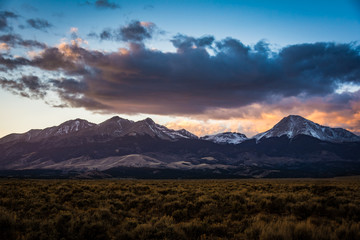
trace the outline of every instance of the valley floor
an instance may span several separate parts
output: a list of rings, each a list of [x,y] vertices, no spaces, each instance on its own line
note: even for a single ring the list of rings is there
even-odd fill
[[[352,178],[323,179],[315,180],[306,179],[236,180],[32,180],[0,179],[0,239],[349,239],[360,239],[360,177]]]

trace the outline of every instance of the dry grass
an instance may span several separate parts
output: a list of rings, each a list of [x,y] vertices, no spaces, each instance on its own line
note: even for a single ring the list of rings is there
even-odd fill
[[[318,180],[201,180],[197,181],[185,180],[108,180],[94,181],[72,180],[0,180],[0,239],[270,239],[360,239],[360,178],[344,179]]]

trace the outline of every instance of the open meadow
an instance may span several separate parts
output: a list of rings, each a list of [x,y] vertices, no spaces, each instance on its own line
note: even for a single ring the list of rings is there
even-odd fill
[[[5,179],[0,180],[0,239],[148,239],[328,239],[360,239],[360,178],[339,178],[337,179],[323,179],[225,180],[27,180]]]

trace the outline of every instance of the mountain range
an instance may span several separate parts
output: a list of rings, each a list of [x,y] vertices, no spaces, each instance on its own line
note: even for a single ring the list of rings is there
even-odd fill
[[[173,130],[158,124],[149,118],[136,122],[115,116],[99,124],[94,124],[82,119],[78,119],[67,121],[57,126],[36,130],[31,130],[22,134],[10,134],[0,139],[0,176],[41,177],[75,177],[79,176],[153,178],[231,178],[264,177],[327,177],[360,174],[360,137],[342,128],[331,128],[317,124],[300,116],[291,115],[284,118],[271,129],[263,133],[258,134],[251,138],[247,138],[244,134],[233,132],[228,132],[198,137],[185,129]]]

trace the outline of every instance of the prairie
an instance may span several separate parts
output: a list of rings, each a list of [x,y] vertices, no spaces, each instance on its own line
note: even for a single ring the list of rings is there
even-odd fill
[[[206,239],[353,239],[360,239],[360,178],[320,179],[220,180],[34,180],[0,179],[0,239]]]

